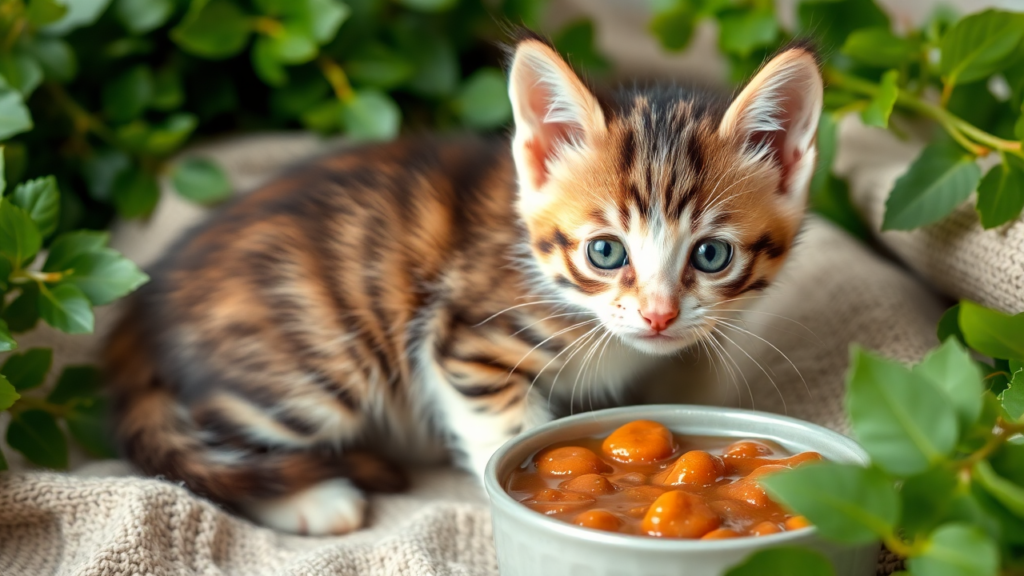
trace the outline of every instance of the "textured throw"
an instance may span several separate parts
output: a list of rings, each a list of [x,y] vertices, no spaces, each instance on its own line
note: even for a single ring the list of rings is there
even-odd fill
[[[133,478],[122,462],[86,463],[70,475],[21,470],[0,476],[0,575],[238,574],[489,575],[497,574],[486,503],[481,488],[467,476],[448,469],[415,471],[413,489],[405,494],[373,497],[369,529],[339,538],[307,538],[277,534],[227,514],[168,481]],[[651,401],[694,399],[782,412],[846,431],[842,413],[843,375],[847,364],[848,342],[855,341],[901,359],[914,360],[936,344],[933,328],[945,304],[925,286],[893,262],[884,260],[830,225],[811,218],[784,277],[747,316],[743,327],[754,335],[726,332],[735,343],[726,347],[735,363],[708,364],[706,355],[692,359],[691,366],[651,391]],[[238,188],[249,188],[294,159],[311,154],[323,146],[311,137],[285,135],[256,137],[222,143],[200,151],[222,162]],[[116,230],[115,245],[142,264],[148,264],[185,225],[202,217],[201,211],[179,201],[169,192],[148,225],[133,223]],[[92,361],[97,339],[65,336],[43,328],[19,341],[23,348],[45,345],[57,348],[55,357],[66,364]],[[97,319],[100,332],[110,325],[111,310],[103,310]],[[11,449],[5,449],[15,468],[24,467]],[[1019,283],[1010,298],[1022,299]]]

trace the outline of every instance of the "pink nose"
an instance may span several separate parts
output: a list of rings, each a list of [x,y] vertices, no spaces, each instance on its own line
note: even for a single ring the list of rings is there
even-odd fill
[[[652,329],[656,332],[660,332],[666,329],[678,316],[678,308],[671,308],[669,309],[654,309],[640,312],[641,316],[647,321]]]

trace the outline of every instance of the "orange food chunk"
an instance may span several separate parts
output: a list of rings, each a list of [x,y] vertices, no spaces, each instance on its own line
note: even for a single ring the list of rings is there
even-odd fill
[[[625,488],[621,493],[625,499],[632,501],[649,503],[653,502],[667,491],[662,487],[646,485]]]
[[[554,489],[546,489],[539,492],[532,497],[522,501],[524,505],[536,511],[546,514],[559,514],[579,510],[593,503],[595,499],[584,494]]]
[[[764,536],[781,532],[782,530],[777,524],[769,521],[764,521],[750,528],[750,533],[755,536]]]
[[[672,434],[666,427],[656,422],[645,420],[638,420],[626,424],[615,430],[603,441],[602,448],[605,454],[616,461],[627,464],[650,463],[670,457],[674,451],[674,442]]]
[[[548,477],[569,477],[602,472],[606,467],[595,453],[586,448],[573,446],[550,449],[538,454],[535,460],[539,473]]]
[[[698,538],[719,527],[721,521],[717,514],[706,505],[701,497],[679,490],[674,490],[661,495],[650,507],[642,522],[642,530],[650,536],[680,538]]]
[[[618,531],[622,524],[622,520],[616,515],[604,510],[597,509],[584,512],[575,517],[574,523],[583,527],[612,532]]]
[[[748,440],[732,443],[723,450],[723,458],[735,458],[740,459],[759,458],[772,455],[774,453],[771,448],[764,444],[756,441]]]
[[[739,537],[742,535],[734,530],[726,528],[719,528],[709,532],[700,538],[705,540],[720,539],[726,539]]]
[[[787,470],[786,466],[764,465],[755,470],[747,476],[718,488],[718,493],[724,497],[744,502],[754,507],[763,508],[774,505],[757,480],[761,476],[782,470]]]
[[[786,530],[795,530],[813,526],[806,517],[798,515],[785,519],[784,525]]]
[[[630,472],[630,473],[608,476],[609,480],[614,484],[621,487],[645,485],[648,481],[648,477],[644,474],[640,472]]]
[[[598,474],[583,474],[565,482],[560,485],[562,489],[574,492],[596,495],[605,495],[615,493],[615,488],[609,480],[603,476]]]
[[[709,486],[715,483],[725,472],[725,466],[721,459],[702,450],[694,450],[683,454],[670,468],[653,479],[654,483],[674,486],[678,485]]]

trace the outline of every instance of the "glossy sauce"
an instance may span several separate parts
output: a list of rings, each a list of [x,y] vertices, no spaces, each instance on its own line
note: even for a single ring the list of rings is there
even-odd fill
[[[768,497],[756,480],[766,474],[821,459],[814,451],[790,456],[779,444],[766,440],[739,440],[732,438],[676,435],[657,422],[640,420],[626,424],[604,438],[590,437],[554,444],[533,455],[505,479],[504,488],[515,499],[533,510],[566,522],[600,530],[655,537],[715,539],[765,535],[810,526],[804,517],[790,515]]]

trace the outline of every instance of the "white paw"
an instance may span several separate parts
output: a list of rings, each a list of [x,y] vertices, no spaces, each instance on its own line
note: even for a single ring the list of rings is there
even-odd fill
[[[333,479],[322,482],[295,494],[271,500],[254,501],[243,505],[245,512],[262,525],[282,531],[315,536],[344,534],[359,528],[363,524],[367,502],[362,492],[346,479]]]

